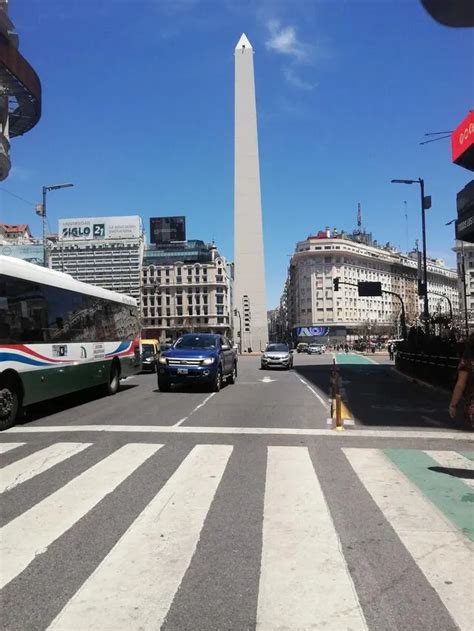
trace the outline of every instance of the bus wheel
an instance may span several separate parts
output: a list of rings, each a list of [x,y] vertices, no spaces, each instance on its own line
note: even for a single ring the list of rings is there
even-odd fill
[[[5,430],[14,425],[19,414],[21,405],[20,402],[20,395],[18,389],[11,383],[7,382],[0,383],[0,431]]]
[[[106,387],[107,395],[113,395],[117,393],[120,387],[120,380],[119,369],[116,363],[114,361],[111,366],[110,373],[109,381]]]

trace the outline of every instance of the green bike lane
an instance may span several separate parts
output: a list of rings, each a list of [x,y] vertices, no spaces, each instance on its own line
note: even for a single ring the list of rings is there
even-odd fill
[[[446,396],[443,392],[412,383],[394,371],[391,366],[357,354],[336,353],[334,357],[341,377],[343,399],[353,413],[356,425],[379,425],[385,428],[403,425],[409,427],[452,427],[446,413]],[[385,456],[443,515],[450,522],[470,540],[474,542],[474,452],[440,451],[426,451],[419,449],[386,448],[382,450]]]

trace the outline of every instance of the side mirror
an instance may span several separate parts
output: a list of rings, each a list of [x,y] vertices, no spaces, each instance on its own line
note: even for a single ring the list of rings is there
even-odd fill
[[[221,346],[221,348],[223,351],[227,351],[230,350],[230,346],[225,344]]]
[[[290,349],[290,354],[293,354],[294,353],[294,349]]]

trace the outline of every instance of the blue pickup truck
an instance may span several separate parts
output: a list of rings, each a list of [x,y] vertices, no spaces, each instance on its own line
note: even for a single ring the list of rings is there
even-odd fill
[[[160,391],[165,392],[169,391],[173,383],[207,383],[211,392],[218,392],[224,382],[234,384],[237,376],[237,355],[230,343],[223,335],[207,333],[193,333],[184,335],[178,339],[171,349],[161,353],[158,362],[158,387]]]

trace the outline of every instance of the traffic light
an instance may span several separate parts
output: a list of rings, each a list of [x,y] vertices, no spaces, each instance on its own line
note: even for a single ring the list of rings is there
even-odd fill
[[[339,291],[339,285],[340,277],[336,277],[333,279],[334,291]]]

